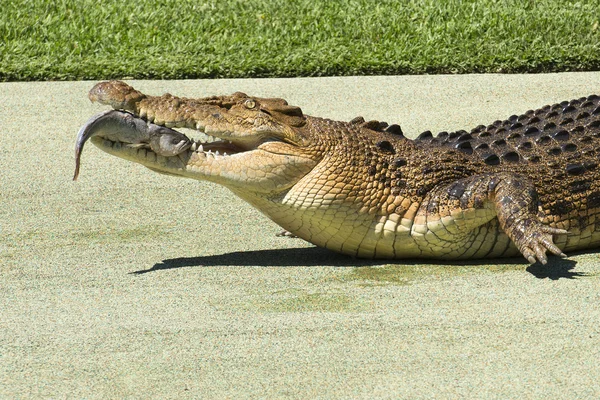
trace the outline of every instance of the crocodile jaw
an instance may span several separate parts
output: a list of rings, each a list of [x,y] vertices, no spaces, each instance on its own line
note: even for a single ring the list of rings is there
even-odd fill
[[[293,145],[277,141],[268,141],[252,143],[244,142],[217,141],[206,143],[195,142],[177,131],[150,122],[126,112],[118,111],[109,111],[92,117],[79,132],[76,148],[76,156],[77,162],[75,180],[79,172],[79,160],[83,146],[88,139],[103,151],[121,158],[139,163],[157,172],[172,175],[216,182],[238,192],[264,193],[272,195],[290,188],[318,163],[310,157],[304,157]],[[175,143],[166,147],[159,138],[176,137]],[[151,138],[155,131],[159,131],[158,141]]]

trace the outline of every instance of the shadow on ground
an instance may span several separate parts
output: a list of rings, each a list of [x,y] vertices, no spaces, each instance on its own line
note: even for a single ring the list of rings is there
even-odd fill
[[[349,267],[390,264],[379,260],[364,260],[338,254],[322,248],[314,247],[304,248],[297,248],[279,249],[233,252],[216,255],[167,259],[147,270],[135,271],[135,275],[154,271],[186,267],[215,266],[251,266],[274,267],[299,267],[322,266]]]
[[[423,260],[367,260],[354,258],[332,252],[328,250],[316,247],[303,248],[296,248],[232,252],[215,255],[166,259],[148,269],[132,272],[132,274],[142,274],[164,270],[192,267],[235,266],[290,267],[311,267],[322,266],[345,267],[362,267],[391,265],[396,266],[404,265],[409,266],[421,265],[427,267]],[[524,269],[538,279],[544,279],[557,280],[561,278],[572,279],[589,275],[585,273],[574,271],[577,262],[569,259],[550,257],[547,266],[537,263],[529,266]],[[519,258],[504,259],[457,261],[438,261],[432,265],[452,268],[458,266],[492,266],[509,265],[518,268],[525,265],[525,261]]]

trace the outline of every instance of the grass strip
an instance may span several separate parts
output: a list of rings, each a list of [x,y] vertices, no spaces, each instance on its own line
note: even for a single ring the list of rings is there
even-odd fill
[[[539,0],[485,0],[471,1],[449,0],[376,1],[364,0],[265,0],[258,2],[235,0],[173,0],[124,2],[119,0],[22,0],[4,3],[0,15],[0,80],[67,80],[115,78],[119,77],[165,79],[194,78],[318,76],[345,75],[504,72],[544,72],[600,69],[600,14],[597,1]]]

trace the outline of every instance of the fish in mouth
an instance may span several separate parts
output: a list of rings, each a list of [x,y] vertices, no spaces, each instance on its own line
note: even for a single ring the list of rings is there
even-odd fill
[[[221,141],[212,136],[207,135],[208,141],[204,142],[191,139],[183,133],[171,128],[153,123],[137,116],[127,111],[109,110],[93,116],[84,124],[78,132],[75,149],[75,156],[76,164],[73,180],[77,180],[80,172],[82,151],[85,143],[93,136],[99,136],[106,142],[104,146],[121,147],[125,146],[137,150],[149,150],[160,156],[171,157],[183,155],[187,151],[217,156],[221,155],[225,156],[243,151],[240,147],[236,146],[230,141]]]

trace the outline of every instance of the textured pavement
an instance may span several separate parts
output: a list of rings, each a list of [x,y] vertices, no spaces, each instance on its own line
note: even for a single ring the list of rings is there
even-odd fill
[[[46,83],[0,83],[0,398],[488,398],[600,398],[600,253],[589,251],[550,261],[549,266],[529,265],[522,259],[445,263],[408,260],[393,263],[360,261],[319,249],[298,239],[276,237],[279,227],[218,185],[158,175],[142,167],[107,155],[91,145],[85,147],[80,178],[72,183],[75,138],[78,128],[95,112],[105,109],[86,100],[93,82],[50,82]],[[170,93],[194,97],[243,91],[253,95],[283,97],[310,115],[348,120],[358,115],[400,124],[409,137],[424,131],[467,129],[550,103],[600,93],[600,72],[538,75],[482,75],[321,78],[261,80],[132,81],[136,88],[151,94]]]

